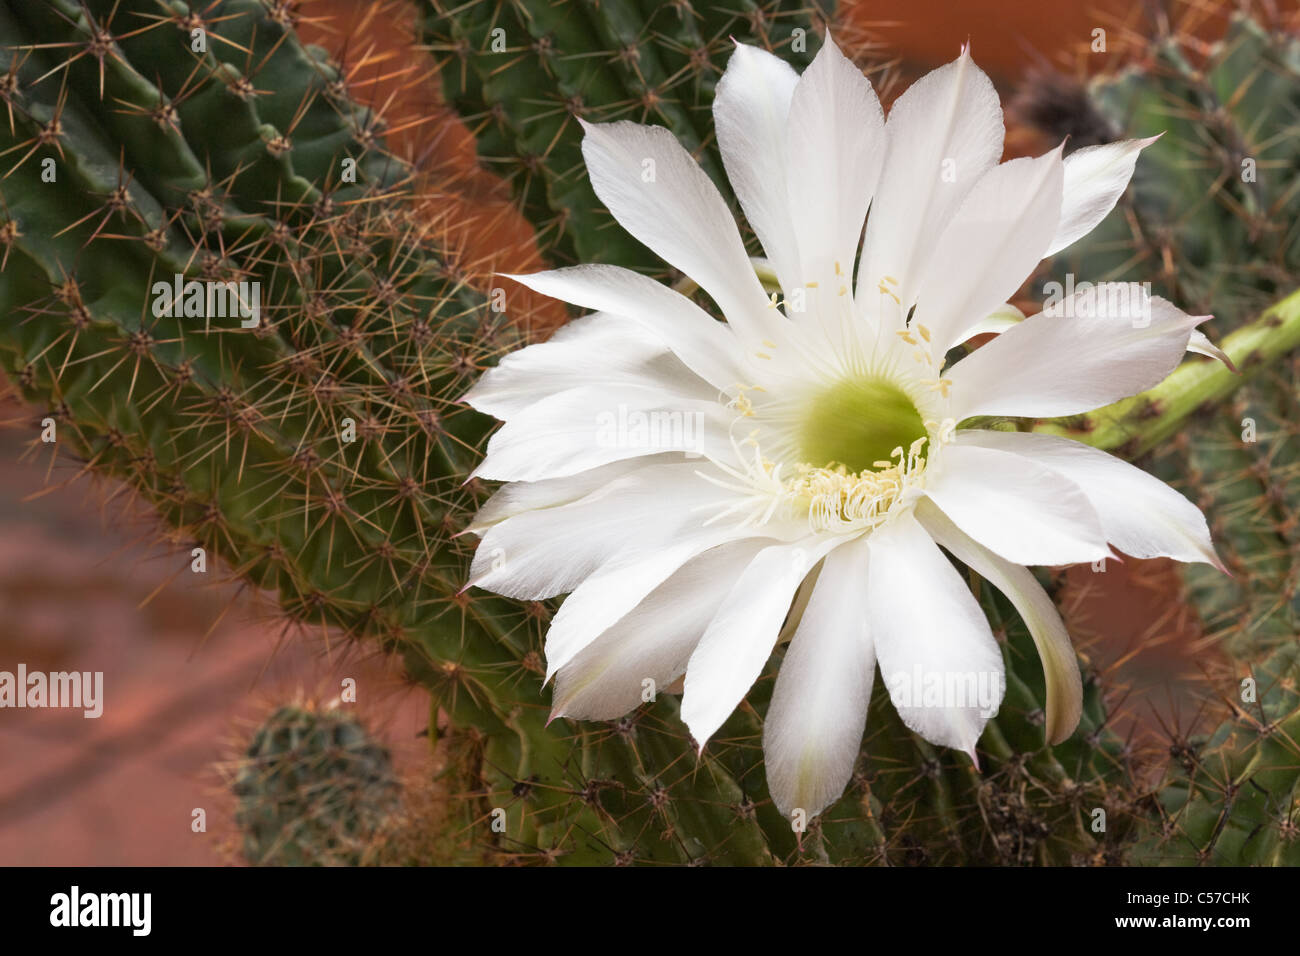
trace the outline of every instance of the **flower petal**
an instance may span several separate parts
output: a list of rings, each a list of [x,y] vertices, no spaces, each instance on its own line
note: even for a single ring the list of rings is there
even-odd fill
[[[682,461],[678,453],[665,453],[661,455],[617,461],[573,475],[536,481],[515,481],[502,485],[480,508],[466,531],[480,535],[492,526],[511,517],[527,512],[547,509],[574,502],[636,470],[655,465]]]
[[[584,265],[526,275],[507,276],[536,291],[582,307],[626,317],[659,340],[690,368],[721,391],[732,393],[737,383],[752,381],[752,376],[745,368],[733,330],[727,325],[716,321],[689,299],[664,285],[630,270],[608,265]]]
[[[486,455],[472,476],[502,481],[533,481],[572,475],[616,461],[674,451],[726,460],[735,457],[728,429],[736,414],[714,401],[675,395],[661,388],[638,385],[577,387],[543,398],[510,419],[490,438]]]
[[[1202,332],[1194,329],[1189,339],[1187,351],[1215,359],[1223,364],[1233,372],[1238,374],[1238,370],[1232,359],[1226,352],[1213,342]]]
[[[727,595],[688,662],[681,716],[701,749],[740,702],[759,675],[772,650],[795,591],[812,566],[845,539],[824,537],[764,547],[746,568]]]
[[[989,581],[1008,597],[1025,623],[1039,653],[1044,670],[1046,694],[1045,711],[1047,741],[1053,745],[1061,743],[1073,733],[1080,719],[1082,707],[1082,685],[1077,660],[1064,624],[1052,600],[1026,568],[1007,562],[966,535],[930,502],[921,502],[916,511],[917,518],[936,541],[962,562]]]
[[[957,441],[942,447],[942,466],[926,477],[925,495],[970,536],[1008,561],[1024,565],[1057,565],[1100,560],[1110,555],[1100,519],[1085,493],[1069,479],[1045,467],[1009,453],[961,443],[959,431]]]
[[[654,548],[625,551],[578,585],[566,599],[553,620],[546,639],[547,680],[633,610],[655,589],[677,572],[689,561],[711,549],[753,536],[752,530],[735,524],[702,525],[698,520],[688,526],[677,526],[671,541],[663,540]],[[772,544],[776,538],[766,536],[759,541]],[[775,528],[764,528],[764,532],[778,532]],[[722,582],[723,589],[732,582]]]
[[[1061,201],[1063,163],[1058,149],[1036,158],[1017,158],[992,168],[980,178],[944,230],[929,261],[918,297],[913,325],[927,326],[935,359],[940,359],[954,343],[961,341],[967,328],[1005,303],[1032,274],[1054,232]]]
[[[857,283],[857,298],[861,303],[879,300],[878,285],[886,276],[898,282],[892,288],[902,301],[903,314],[915,302],[926,261],[943,228],[977,180],[1000,159],[1003,145],[1003,123],[1000,102],[992,82],[973,62],[966,48],[958,59],[925,75],[902,94],[892,106],[885,127],[888,147],[867,226]]]
[[[662,259],[690,277],[712,297],[735,330],[755,348],[780,317],[767,298],[746,253],[734,219],[717,188],[669,130],[625,121],[603,124],[582,123],[585,131],[582,147],[593,189],[621,225]]]
[[[785,138],[791,99],[800,77],[786,62],[766,50],[738,43],[716,88],[713,109],[717,138],[727,175],[749,223],[757,235],[784,290],[800,285],[798,252],[786,193],[780,186],[786,182]]]
[[[646,596],[639,604],[570,659],[556,674],[552,715],[587,720],[614,720],[642,704],[646,680],[652,681],[655,693],[668,693],[685,671],[688,659],[730,587],[766,541],[762,539],[749,539],[715,547],[690,560]]]
[[[1184,562],[1202,562],[1223,568],[1215,552],[1206,519],[1194,504],[1167,484],[1138,468],[1103,451],[1069,439],[1033,433],[965,430],[958,433],[960,442],[1012,454],[1068,478],[1087,496],[1099,517],[1106,539],[1119,550],[1138,558],[1165,556]]]
[[[579,387],[617,387],[625,385],[661,388],[668,392],[702,400],[717,399],[719,389],[708,385],[670,352],[659,339],[628,318],[597,312],[564,325],[551,339],[505,354],[497,366],[486,370],[462,401],[480,411],[503,420],[522,413],[544,396]]]
[[[911,514],[901,514],[874,531],[869,538],[871,561],[867,582],[869,625],[882,677],[898,713],[906,725],[931,743],[963,750],[978,764],[974,749],[986,721],[998,711],[1005,685],[1003,659],[983,611],[954,567]]]
[[[1004,303],[974,325],[968,328],[957,337],[956,341],[961,342],[981,334],[999,334],[1020,323],[1026,318],[1023,312],[1012,303]]]
[[[696,508],[706,508],[724,499],[727,493],[699,477],[695,463],[679,462],[644,467],[615,480],[570,503],[551,508],[514,515],[489,528],[479,545],[470,570],[470,584],[518,599],[535,601],[569,591],[614,558],[651,553],[669,544],[675,537],[702,523]]]
[[[1055,235],[1044,256],[1054,255],[1088,233],[1099,224],[1114,207],[1130,181],[1140,151],[1160,137],[1128,140],[1078,149],[1065,158],[1064,192],[1059,222]]]
[[[849,289],[863,226],[885,155],[884,114],[872,85],[857,66],[844,56],[828,34],[818,54],[799,80],[790,103],[788,129],[783,146],[787,155],[786,187],[801,268],[798,285],[815,282],[826,312],[825,298],[839,296],[838,287]],[[785,289],[788,302],[792,290]]]
[[[1152,296],[1138,283],[1101,283],[1015,325],[955,364],[945,376],[952,382],[952,414],[958,421],[977,415],[1049,417],[1083,413],[1135,394],[1161,381],[1180,363],[1194,326],[1209,317],[1190,317],[1162,298]]]
[[[798,808],[811,818],[840,797],[852,773],[859,750],[873,684],[875,655],[868,627],[869,612],[864,584],[868,573],[868,545],[864,536],[828,554],[791,644],[782,662],[764,724],[763,743],[768,785],[776,806],[787,818]]]

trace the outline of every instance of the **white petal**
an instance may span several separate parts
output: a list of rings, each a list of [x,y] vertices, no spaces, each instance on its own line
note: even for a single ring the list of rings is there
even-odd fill
[[[867,225],[857,288],[859,301],[878,301],[877,286],[884,277],[896,278],[895,293],[902,299],[904,313],[915,301],[925,263],[943,228],[972,187],[1002,156],[1003,124],[1000,102],[992,82],[972,61],[966,49],[958,59],[927,74],[905,91],[891,107],[885,129],[889,145]]]
[[[473,473],[475,477],[507,481],[533,481],[572,475],[616,461],[674,451],[726,460],[735,458],[728,429],[736,414],[716,402],[674,395],[660,388],[635,385],[577,387],[541,399],[506,422],[490,439],[486,456]]]
[[[1165,556],[1184,562],[1203,562],[1222,567],[1212,544],[1205,516],[1192,502],[1163,482],[1140,469],[1105,452],[1068,439],[1033,433],[965,430],[958,433],[959,442],[1015,454],[1070,479],[1089,499],[1100,519],[1105,538],[1119,550],[1138,558]]]
[[[788,157],[786,185],[801,267],[799,285],[817,281],[818,298],[838,296],[838,287],[851,288],[854,265],[867,210],[879,178],[885,152],[884,115],[874,89],[859,69],[838,49],[828,33],[818,54],[799,80],[790,105],[788,131],[784,145]]]
[[[618,556],[652,553],[703,520],[693,509],[710,507],[728,495],[696,474],[699,465],[681,462],[644,467],[615,480],[568,504],[517,514],[491,527],[480,542],[470,571],[470,584],[523,600],[541,599],[572,590],[577,584]]]
[[[1187,347],[1188,351],[1206,356],[1218,360],[1236,374],[1238,370],[1230,356],[1222,349],[1214,343],[1202,332],[1195,329],[1191,334]]]
[[[772,545],[759,552],[732,587],[688,662],[681,716],[701,749],[734,710],[759,675],[772,650],[797,587],[814,564],[845,539],[824,537],[790,544]]]
[[[1152,297],[1138,283],[1101,283],[1053,306],[1051,310],[1032,316],[963,358],[946,373],[952,384],[951,414],[959,421],[975,415],[1050,417],[1086,412],[1135,394],[1163,380],[1180,362],[1194,326],[1209,317],[1190,317],[1162,298]]]
[[[921,283],[913,325],[925,325],[930,332],[933,355],[938,362],[951,346],[962,339],[967,327],[1005,303],[1032,274],[1054,232],[1061,201],[1063,163],[1058,149],[1039,157],[1015,159],[992,168],[980,178],[944,230],[933,253]]]
[[[1066,477],[1011,453],[956,442],[942,448],[942,466],[926,479],[925,494],[966,533],[1007,560],[1022,565],[1057,565],[1095,561],[1110,556],[1100,519],[1085,493]]]
[[[736,524],[719,523],[705,526],[699,518],[686,527],[677,526],[671,540],[656,537],[655,547],[627,550],[578,585],[566,599],[553,620],[546,639],[547,680],[634,609],[655,589],[677,572],[689,561],[709,550],[753,535],[752,531]],[[732,581],[715,581],[711,586],[724,591]],[[775,539],[765,537],[763,542],[771,545]]]
[[[965,341],[977,335],[989,333],[999,334],[1025,320],[1025,315],[1018,307],[1011,303],[1004,303],[957,337],[956,342]]]
[[[1044,670],[1046,694],[1045,710],[1046,738],[1053,745],[1061,743],[1073,733],[1079,722],[1082,706],[1082,685],[1077,660],[1061,617],[1051,599],[1026,568],[1006,561],[968,537],[930,502],[921,502],[916,511],[917,518],[936,541],[969,567],[989,581],[1008,597],[1025,623],[1039,653]]]
[[[614,720],[643,703],[644,680],[652,680],[657,693],[670,693],[673,685],[685,672],[687,661],[730,587],[765,541],[754,538],[714,548],[692,559],[646,596],[642,602],[578,653],[556,673],[552,715],[588,720]]]
[[[713,109],[716,133],[727,175],[751,227],[757,235],[783,289],[799,286],[798,252],[787,197],[782,185],[786,180],[785,138],[790,102],[799,76],[784,60],[759,48],[738,43],[716,88]]]
[[[766,328],[777,324],[778,314],[770,304],[750,263],[734,219],[715,185],[667,129],[622,121],[604,124],[584,123],[583,153],[594,190],[620,224],[661,258],[691,278],[714,299],[733,328],[754,347],[766,336]]]
[[[960,335],[955,341],[962,342],[981,334],[999,334],[1023,321],[1026,317],[1018,307],[1011,303],[1005,303]],[[1238,371],[1231,357],[1199,330],[1192,330],[1186,351],[1217,359],[1235,373]]]
[[[1144,139],[1123,141],[1078,149],[1065,158],[1065,173],[1063,197],[1059,224],[1045,256],[1054,255],[1091,231],[1112,210],[1129,183],[1140,151],[1160,137],[1156,136]]]
[[[731,327],[718,322],[683,295],[647,277],[623,268],[606,265],[583,265],[527,275],[508,276],[536,291],[582,307],[624,316],[658,339],[691,369],[722,391],[733,392],[736,384],[753,380],[740,359],[740,348]]]
[[[999,708],[1005,684],[1003,659],[984,614],[963,579],[911,514],[901,514],[870,534],[871,565],[867,580],[869,623],[882,678],[904,723],[931,743],[964,751],[976,761],[975,746],[986,722]]]
[[[764,725],[763,741],[767,780],[776,807],[787,817],[798,807],[810,818],[840,797],[851,775],[858,754],[873,684],[875,657],[868,625],[869,612],[865,585],[868,572],[868,545],[863,537],[832,552],[826,558],[807,607],[781,665]]]
[[[570,322],[549,340],[505,354],[496,367],[487,369],[462,401],[482,412],[504,420],[521,413],[547,395],[578,387],[616,387],[624,385],[658,387],[672,393],[703,400],[716,399],[719,392],[685,366],[660,340],[626,317],[597,313]]]
[[[649,456],[615,462],[570,476],[529,482],[521,481],[510,482],[500,487],[481,507],[466,531],[480,535],[490,527],[506,519],[526,512],[556,507],[574,502],[636,470],[653,465],[680,461],[682,457],[674,452],[656,456]]]

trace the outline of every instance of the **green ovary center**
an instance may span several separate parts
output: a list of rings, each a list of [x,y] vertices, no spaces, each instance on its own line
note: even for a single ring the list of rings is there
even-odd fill
[[[817,396],[800,425],[800,461],[819,468],[827,468],[842,464],[850,473],[860,473],[879,469],[893,458],[895,449],[901,448],[905,457],[915,440],[928,436],[922,416],[906,393],[890,382],[878,379],[840,381]]]

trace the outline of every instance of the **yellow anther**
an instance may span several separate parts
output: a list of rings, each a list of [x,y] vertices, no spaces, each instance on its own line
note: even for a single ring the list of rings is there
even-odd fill
[[[924,325],[918,323],[916,327],[922,338],[928,343],[931,341],[931,334],[929,329]]]
[[[769,348],[775,349],[777,347],[776,343],[766,339],[762,340],[763,345]]]
[[[872,528],[884,521],[910,484],[919,479],[925,468],[925,459],[918,454],[924,438],[912,443],[910,454],[905,456],[901,446],[894,449],[892,461],[874,461],[872,470],[852,474],[842,463],[819,468],[804,464],[796,466],[797,476],[785,483],[784,489],[787,496],[806,509],[810,527],[820,531],[842,529],[846,526],[857,528]]]
[[[919,344],[915,338],[911,335],[910,331],[905,329],[903,330],[896,330],[895,334],[899,336],[904,341],[915,346]]]
[[[897,304],[901,305],[901,299],[889,288],[882,281],[878,287],[878,291],[882,294],[890,296]]]
[[[764,353],[759,352],[755,353],[756,357],[766,360],[770,360],[771,356]]]

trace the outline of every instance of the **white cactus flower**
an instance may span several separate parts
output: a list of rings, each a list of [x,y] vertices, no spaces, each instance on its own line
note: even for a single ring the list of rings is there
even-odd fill
[[[802,77],[769,52],[738,45],[718,86],[713,115],[727,174],[783,291],[768,297],[720,192],[668,130],[625,122],[586,126],[583,153],[596,194],[626,230],[700,286],[726,319],[720,323],[679,292],[620,267],[590,265],[514,277],[531,288],[593,311],[544,342],[505,356],[464,399],[503,421],[476,475],[507,482],[483,507],[471,529],[481,537],[469,584],[523,600],[568,594],[546,637],[547,679],[555,678],[554,715],[611,720],[641,705],[646,687],[665,691],[685,674],[681,716],[701,749],[742,700],[781,639],[790,639],[764,722],[768,788],[782,813],[817,814],[842,794],[860,748],[876,666],[904,723],[930,742],[970,753],[1001,698],[1004,660],[982,610],[945,551],[1001,589],[1024,617],[1047,673],[1046,734],[1052,744],[1070,736],[1080,719],[1081,687],[1076,660],[1056,607],[1024,566],[1096,562],[1118,552],[1218,564],[1203,514],[1179,493],[1131,465],[1080,443],[1036,434],[960,427],[976,416],[1047,417],[1087,412],[1160,383],[1191,347],[1212,350],[1190,317],[1138,285],[1104,284],[1017,323],[1005,305],[1042,259],[1089,232],[1118,201],[1145,140],[1002,162],[1003,118],[996,90],[968,53],[918,80],[885,115],[870,83],[829,38]],[[1006,331],[947,368],[945,353],[983,327]]]

